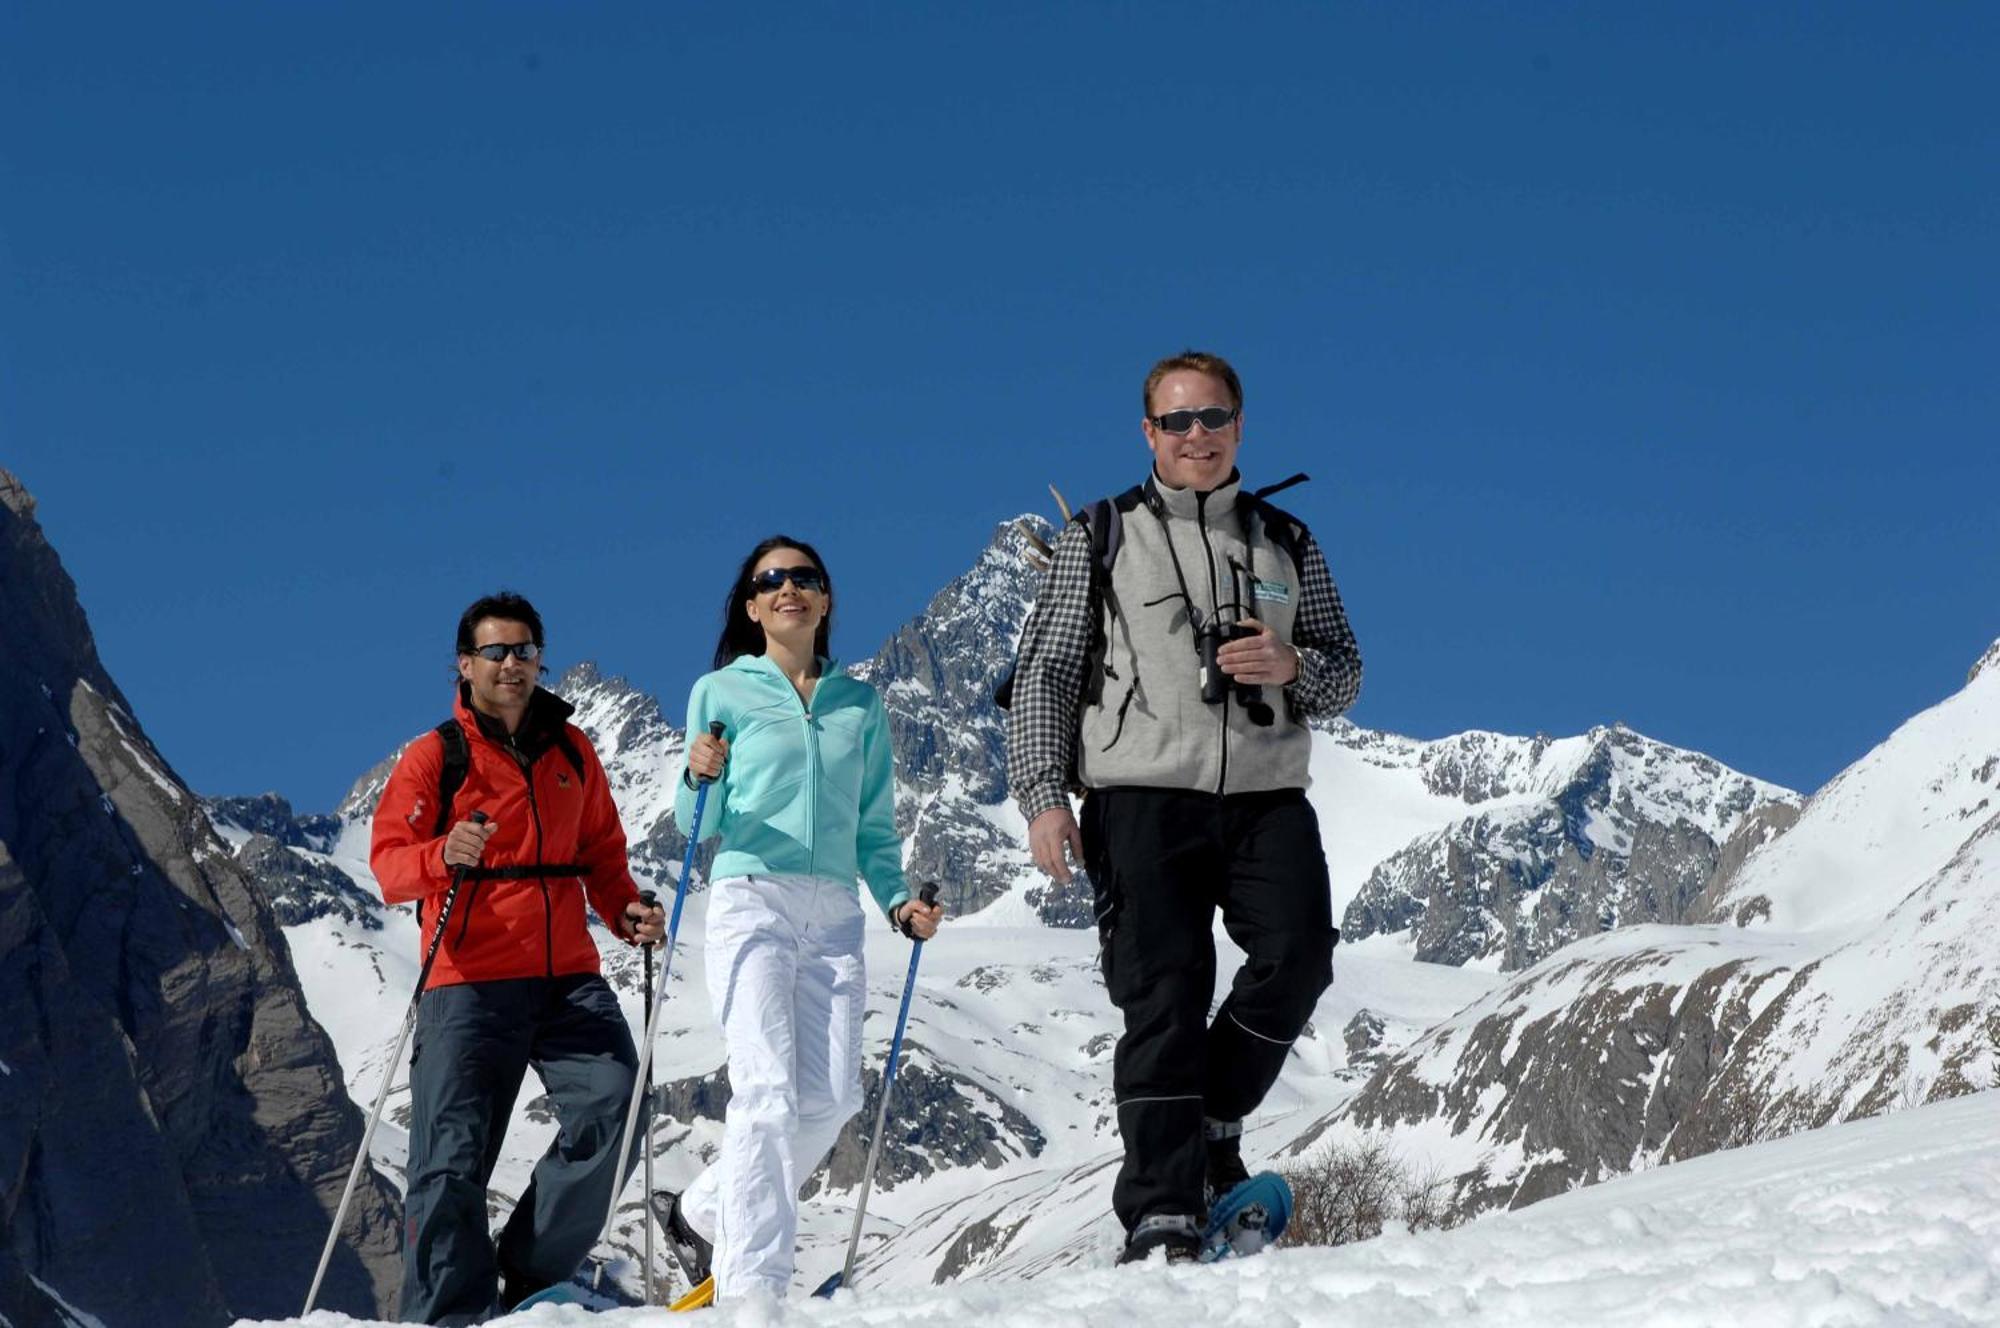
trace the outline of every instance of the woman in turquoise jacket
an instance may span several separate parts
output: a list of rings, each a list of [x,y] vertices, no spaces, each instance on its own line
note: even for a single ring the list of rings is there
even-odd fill
[[[793,1274],[799,1188],[830,1150],[842,1126],[861,1106],[864,917],[857,880],[890,922],[918,940],[933,936],[943,910],[913,900],[906,886],[894,820],[893,763],[885,709],[873,688],[843,675],[828,655],[833,591],[823,562],[809,544],[778,535],[752,549],[729,593],[713,671],[697,681],[689,702],[687,732],[694,734],[676,802],[679,822],[690,823],[697,778],[711,778],[702,831],[721,840],[710,874],[706,952],[710,996],[726,1037],[731,1094],[720,1157],[681,1194],[653,1197],[690,1286],[714,1274],[717,1297],[785,1296]],[[707,732],[717,719],[725,726],[720,741]]]

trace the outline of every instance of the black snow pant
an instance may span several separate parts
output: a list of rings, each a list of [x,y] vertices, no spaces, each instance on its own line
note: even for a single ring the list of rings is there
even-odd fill
[[[432,989],[423,995],[414,1035],[411,1065],[412,1115],[408,1159],[400,1317],[406,1322],[458,1325],[481,1322],[495,1312],[502,1274],[531,1290],[571,1277],[597,1239],[614,1184],[629,1176],[638,1147],[618,1170],[611,1166],[636,1076],[637,1058],[629,1028],[612,990],[598,974],[465,983]],[[524,1073],[532,1064],[543,1084],[558,1122],[558,1134],[537,1164],[496,1245],[489,1233],[487,1190]]]
[[[1081,829],[1093,887],[1106,989],[1126,1021],[1114,1058],[1114,1086],[1125,1156],[1113,1190],[1113,1207],[1128,1231],[1148,1215],[1205,1215],[1206,1150],[1202,1118],[1239,1121],[1263,1100],[1331,978],[1331,956],[1338,934],[1332,926],[1329,880],[1315,815],[1301,790],[1219,796],[1179,790],[1116,788],[1091,792],[1083,803]],[[1219,906],[1227,932],[1247,955],[1211,1025],[1207,1017],[1217,978],[1212,919]]]

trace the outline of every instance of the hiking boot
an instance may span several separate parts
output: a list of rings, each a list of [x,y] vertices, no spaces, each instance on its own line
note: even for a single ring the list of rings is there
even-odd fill
[[[1195,1262],[1201,1253],[1202,1241],[1200,1229],[1194,1218],[1186,1215],[1155,1214],[1141,1219],[1129,1234],[1125,1245],[1117,1260],[1120,1265],[1145,1261],[1156,1250],[1162,1251],[1167,1263]]]
[[[687,1221],[683,1213],[679,1194],[658,1189],[649,1196],[649,1207],[665,1235],[668,1247],[690,1288],[697,1288],[712,1275],[712,1242],[700,1236]]]
[[[1241,1158],[1241,1122],[1222,1122],[1209,1119],[1204,1122],[1206,1154],[1206,1199],[1210,1208],[1236,1187],[1249,1179],[1249,1174]]]

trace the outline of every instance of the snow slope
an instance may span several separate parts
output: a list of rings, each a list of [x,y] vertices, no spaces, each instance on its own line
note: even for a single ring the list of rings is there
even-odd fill
[[[1200,1323],[1225,1328],[1365,1324],[1372,1328],[1427,1328],[1440,1322],[1540,1328],[1552,1323],[1702,1328],[1712,1325],[1967,1325],[2000,1323],[2000,1094],[1987,1092],[1878,1119],[1814,1131],[1625,1178],[1447,1232],[1395,1235],[1336,1249],[1283,1249],[1258,1259],[1209,1267],[1100,1268],[1026,1281],[975,1281],[939,1288],[885,1282],[827,1302],[719,1305],[703,1321],[712,1328],[757,1328],[784,1323],[842,1328],[973,1322],[991,1326],[1075,1324],[1114,1328]],[[591,1313],[576,1307],[544,1307],[507,1320],[527,1328],[665,1328],[678,1321],[659,1308]],[[321,1328],[352,1324],[344,1316],[324,1313],[286,1323]]]
[[[1387,1131],[1455,1176],[1462,1208],[1525,1204],[1612,1174],[2000,1085],[2000,669],[1982,670],[1956,695],[1913,718],[1810,801],[1792,830],[1755,848],[1719,890],[1718,925],[1626,928],[1577,942],[1494,988],[1395,1054],[1337,1115],[1304,1133],[1296,1147],[1357,1132]]]

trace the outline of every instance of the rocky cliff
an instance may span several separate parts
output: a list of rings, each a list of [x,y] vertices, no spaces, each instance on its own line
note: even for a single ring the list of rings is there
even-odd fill
[[[227,1323],[233,1316],[282,1317],[298,1312],[362,1127],[361,1116],[344,1091],[332,1044],[306,1009],[277,915],[216,835],[203,808],[148,739],[99,658],[74,586],[36,521],[33,500],[13,476],[0,470],[0,1316],[17,1327],[72,1322],[79,1311],[115,1328]],[[396,1196],[373,1178],[359,1192],[321,1303],[362,1315],[386,1312],[395,1281]]]

